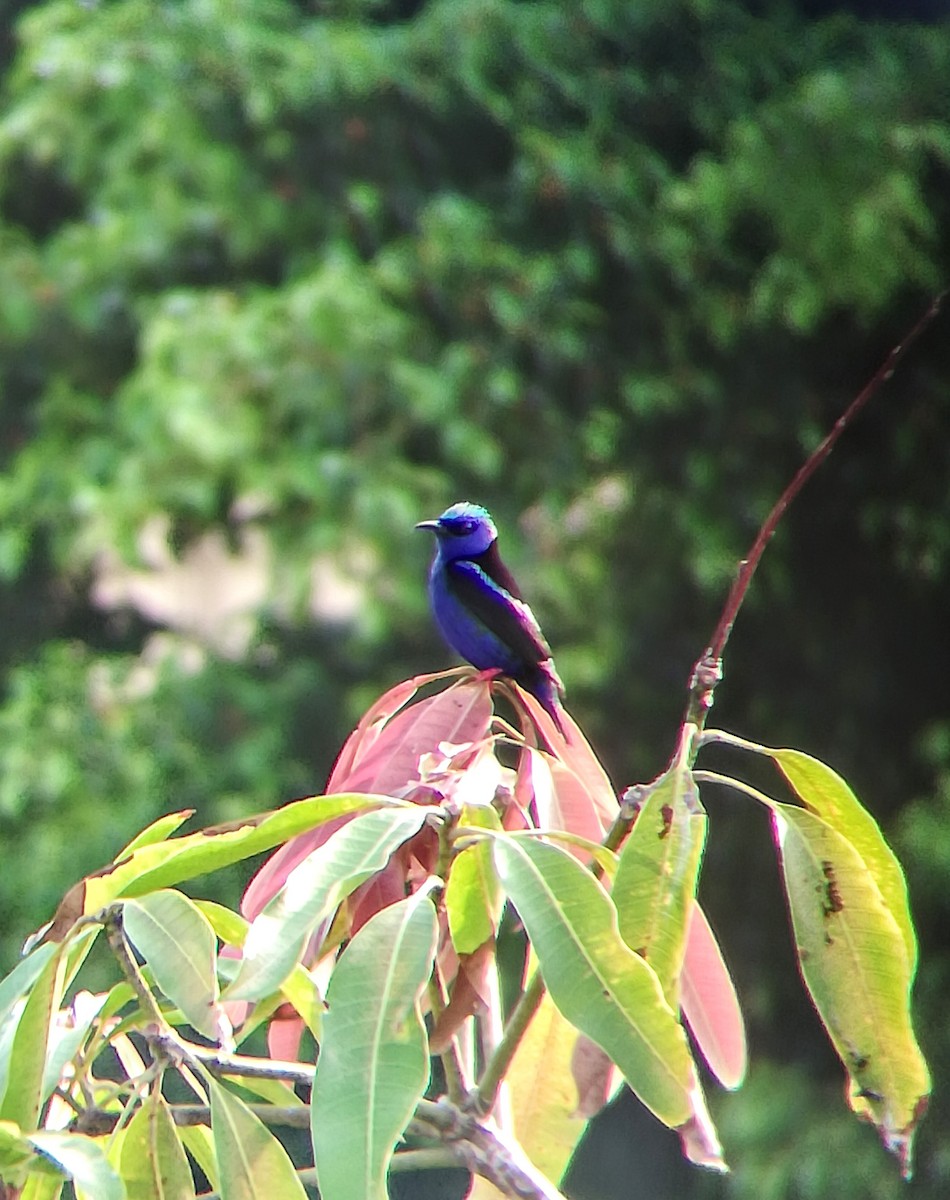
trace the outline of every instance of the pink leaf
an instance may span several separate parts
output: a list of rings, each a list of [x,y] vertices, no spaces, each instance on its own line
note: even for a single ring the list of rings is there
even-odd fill
[[[335,763],[327,785],[327,794],[352,790],[339,785],[351,771],[358,757],[365,755],[384,727],[395,714],[408,703],[419,687],[430,680],[432,676],[420,676],[402,682],[389,690],[376,701],[364,715],[347,739]]]
[[[598,809],[587,787],[563,762],[545,752],[528,748],[524,752],[530,759],[530,776],[534,794],[534,803],[539,828],[561,830],[575,834],[596,842],[601,840],[605,831]],[[568,850],[584,861],[589,857],[585,851],[568,846]]]
[[[592,1118],[605,1106],[616,1090],[618,1071],[608,1056],[595,1042],[583,1034],[578,1034],[571,1057],[571,1070],[578,1093],[578,1101],[575,1115],[586,1118]]]
[[[478,742],[487,737],[492,715],[492,703],[488,683],[467,679],[398,713],[381,730],[367,753],[356,758],[348,775],[340,780],[334,779],[334,785],[348,791],[398,795],[410,784],[419,779],[419,762],[422,755],[437,751],[441,742],[459,743]]]
[[[273,1016],[268,1026],[267,1035],[268,1052],[271,1058],[291,1062],[296,1061],[299,1051],[300,1042],[305,1028],[304,1022],[289,1005],[282,1005]]]
[[[553,747],[555,755],[575,776],[586,789],[604,831],[613,823],[619,807],[617,796],[606,772],[580,728],[566,710],[562,710],[561,720],[571,740],[567,741],[558,734],[553,721],[534,696],[519,687],[518,692],[535,725],[541,730],[549,746]]]
[[[724,1087],[734,1089],[740,1086],[745,1075],[747,1056],[744,1025],[733,983],[715,937],[699,904],[694,903],[689,924],[681,981],[681,1006],[694,1038],[711,1071]]]

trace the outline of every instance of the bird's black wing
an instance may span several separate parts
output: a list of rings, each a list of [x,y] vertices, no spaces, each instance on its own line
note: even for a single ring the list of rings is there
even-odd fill
[[[543,662],[551,658],[551,651],[530,608],[516,595],[490,575],[481,564],[480,559],[457,559],[446,564],[446,578],[450,589],[460,602],[517,656],[524,659],[526,667]],[[505,576],[511,577],[502,566]]]

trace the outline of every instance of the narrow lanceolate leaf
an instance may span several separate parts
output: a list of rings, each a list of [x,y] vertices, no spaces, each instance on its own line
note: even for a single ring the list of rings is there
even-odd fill
[[[711,1071],[723,1087],[737,1089],[746,1075],[747,1052],[744,1022],[733,982],[714,934],[700,905],[694,901],[689,926],[680,987],[680,1004],[693,1036]]]
[[[807,809],[848,840],[864,861],[879,889],[883,900],[891,912],[904,939],[912,975],[916,967],[917,953],[916,938],[909,911],[906,882],[899,862],[887,844],[873,816],[862,806],[844,780],[825,764],[798,751],[785,749],[767,751]]]
[[[503,899],[492,856],[491,847],[487,839],[475,842],[464,849],[453,859],[445,894],[446,910],[453,944],[458,954],[470,954],[495,934]],[[484,828],[500,830],[500,822],[494,810],[487,805],[464,805],[460,813],[459,824],[462,828]]]
[[[281,997],[290,1003],[319,1043],[322,1037],[323,1000],[316,983],[306,968],[299,964],[292,969],[280,987]],[[249,928],[249,923],[240,915],[212,901],[198,899],[195,903],[208,919],[217,936],[224,942],[234,947],[243,947]],[[226,962],[234,965],[236,971],[239,966],[239,960],[226,960],[222,957],[219,961],[219,971]]]
[[[627,946],[619,934],[616,909],[594,876],[563,850],[525,835],[511,834],[494,837],[494,854],[503,885],[523,921],[554,1002],[565,1017],[606,1051],[642,1101],[667,1125],[680,1126],[690,1118],[693,1067],[683,1027],[665,997],[659,980],[647,962]]]
[[[271,848],[342,815],[388,805],[406,807],[402,803],[385,796],[354,794],[315,797],[293,802],[275,811],[251,817],[227,826],[213,827],[193,834],[141,846],[123,860],[85,878],[68,892],[60,904],[48,935],[53,941],[62,937],[79,917],[97,912],[117,898],[143,895],[225,867]]]
[[[617,909],[620,933],[625,943],[649,962],[660,981],[669,1004],[675,1010],[679,1008],[680,976],[685,951],[688,925],[694,899],[706,836],[707,816],[702,810],[690,772],[676,767],[650,788],[622,850],[611,894]]]
[[[244,1103],[222,1085],[212,1080],[209,1084],[211,1097],[211,1121],[219,1179],[218,1187],[223,1200],[306,1200],[306,1194],[289,1157],[279,1141]]]
[[[321,1200],[387,1200],[386,1176],[390,1157],[429,1081],[429,1064],[425,1034],[419,1000],[431,972],[437,937],[436,909],[426,894],[418,893],[375,914],[357,934],[342,955],[330,983],[324,1033],[313,1090],[311,1111],[314,1152]]]
[[[28,1136],[28,1140],[39,1153],[73,1181],[78,1200],[126,1200],[127,1194],[121,1179],[109,1162],[99,1142],[83,1135],[51,1132],[38,1132]]]
[[[123,907],[123,926],[129,938],[151,967],[158,987],[179,1009],[192,1026],[209,1039],[216,1040],[220,1034],[222,1015],[219,1008],[215,958],[216,940],[211,925],[193,902],[178,891],[162,890],[135,900],[126,901]]]
[[[138,834],[116,857],[114,861],[120,862],[142,847],[159,843],[167,840],[193,815],[195,810],[189,809],[163,815]]]
[[[586,1122],[578,1114],[578,1097],[572,1076],[572,1059],[577,1033],[556,1007],[546,992],[540,1006],[519,1045],[506,1078],[517,1140],[535,1166],[548,1178],[556,1181],[561,1177],[575,1148],[586,1128]]]
[[[60,947],[59,952],[49,958],[28,994],[9,1046],[9,1056],[6,1063],[6,1087],[0,1107],[0,1120],[12,1122],[26,1132],[37,1127],[43,1095],[42,1091],[51,1027],[62,998],[65,957],[64,948]]]
[[[820,1015],[849,1074],[854,1108],[876,1124],[887,1147],[899,1157],[908,1176],[914,1131],[930,1089],[930,1078],[911,1027],[910,1006],[911,965],[903,932],[857,850],[844,836],[808,811],[788,805],[774,805],[773,821],[781,858],[802,974]]]
[[[306,941],[322,919],[330,914],[346,896],[386,865],[394,851],[420,829],[427,815],[424,807],[414,806],[368,812],[348,822],[291,871],[282,889],[252,923],[243,947],[243,961],[237,978],[228,991],[228,999],[259,999],[279,988],[301,956]]]
[[[195,1192],[192,1174],[174,1122],[164,1099],[158,1093],[150,1093],[132,1119],[126,1131],[120,1158],[120,1173],[129,1196],[137,1200],[194,1200]]]

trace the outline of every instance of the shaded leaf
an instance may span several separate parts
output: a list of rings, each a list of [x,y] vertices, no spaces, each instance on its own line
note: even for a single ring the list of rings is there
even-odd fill
[[[252,923],[243,947],[243,961],[237,978],[228,990],[229,999],[257,999],[272,992],[282,984],[303,952],[304,945],[319,922],[331,913],[348,894],[385,867],[394,851],[420,829],[427,816],[425,807],[415,806],[366,813],[348,822],[290,873],[283,888]]]
[[[851,1079],[853,1107],[877,1126],[887,1147],[900,1158],[906,1175],[910,1173],[913,1134],[930,1088],[930,1077],[910,1025],[911,968],[904,935],[861,856],[845,837],[809,811],[792,806],[775,804],[772,819],[781,860],[803,979]]]
[[[120,1157],[120,1173],[130,1196],[136,1200],[194,1200],[195,1191],[191,1170],[176,1127],[166,1103],[159,1093],[151,1092],[137,1111],[126,1129]]]
[[[318,1061],[312,1099],[312,1134],[319,1186],[323,1200],[387,1200],[386,1177],[390,1156],[429,1080],[429,1060],[419,1001],[431,972],[437,936],[435,907],[426,894],[419,893],[377,913],[356,935],[342,955],[330,983],[324,1037]]]
[[[218,1188],[225,1200],[306,1200],[306,1193],[286,1152],[280,1142],[241,1100],[212,1078],[208,1083],[211,1100],[211,1121],[219,1178]]]
[[[126,1190],[119,1176],[109,1162],[99,1141],[77,1134],[47,1132],[43,1131],[28,1135],[28,1140],[41,1155],[53,1164],[74,1183],[78,1200],[126,1200]]]
[[[213,928],[192,900],[174,890],[161,890],[138,899],[126,901],[123,906],[123,926],[129,938],[148,963],[161,990],[176,1006],[195,1029],[215,1041],[220,1037],[223,1014],[218,1005],[218,988],[216,972],[216,941]]]

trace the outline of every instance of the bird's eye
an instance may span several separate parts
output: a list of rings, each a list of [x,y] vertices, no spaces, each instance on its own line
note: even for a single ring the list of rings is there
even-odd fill
[[[455,524],[451,532],[456,536],[466,536],[474,532],[476,525],[476,521],[469,519],[465,519]]]

